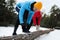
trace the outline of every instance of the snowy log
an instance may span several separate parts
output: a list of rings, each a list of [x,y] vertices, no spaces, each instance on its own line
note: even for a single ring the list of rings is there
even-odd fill
[[[43,31],[39,30],[41,31],[37,31],[30,33],[32,34],[26,35],[28,34],[22,34],[11,36],[4,37],[0,37],[0,40],[33,40],[41,35],[46,34],[47,32],[47,34],[53,30],[47,30]]]

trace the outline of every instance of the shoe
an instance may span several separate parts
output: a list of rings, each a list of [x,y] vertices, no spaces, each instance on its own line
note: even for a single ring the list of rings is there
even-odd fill
[[[39,31],[40,30],[40,26],[36,26],[36,30]]]
[[[13,33],[13,35],[17,35],[17,33]]]
[[[22,31],[25,33],[30,33],[30,31]]]
[[[29,33],[30,33],[30,31],[26,31]]]

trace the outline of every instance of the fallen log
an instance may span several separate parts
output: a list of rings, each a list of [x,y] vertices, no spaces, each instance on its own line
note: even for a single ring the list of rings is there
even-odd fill
[[[39,30],[41,31],[37,31],[30,33],[32,34],[26,35],[27,34],[22,34],[11,36],[4,37],[0,37],[0,40],[33,40],[41,35],[48,33],[54,30],[47,30],[43,31]]]

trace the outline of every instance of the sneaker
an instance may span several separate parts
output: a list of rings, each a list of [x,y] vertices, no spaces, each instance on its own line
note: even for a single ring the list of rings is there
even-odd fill
[[[40,26],[36,26],[36,30],[39,31],[40,30]]]

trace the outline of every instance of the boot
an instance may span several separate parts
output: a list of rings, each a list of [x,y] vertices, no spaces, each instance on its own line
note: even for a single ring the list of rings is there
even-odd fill
[[[14,31],[12,35],[17,35],[16,31],[17,31],[18,26],[15,26],[14,29]]]
[[[27,24],[27,30],[29,31],[31,27],[31,25]]]
[[[17,33],[13,33],[13,35],[17,35]]]
[[[30,32],[26,27],[25,29],[24,27],[23,32],[27,33],[31,33]]]
[[[27,27],[26,25],[22,25],[22,31],[26,33],[30,33],[30,32]]]

